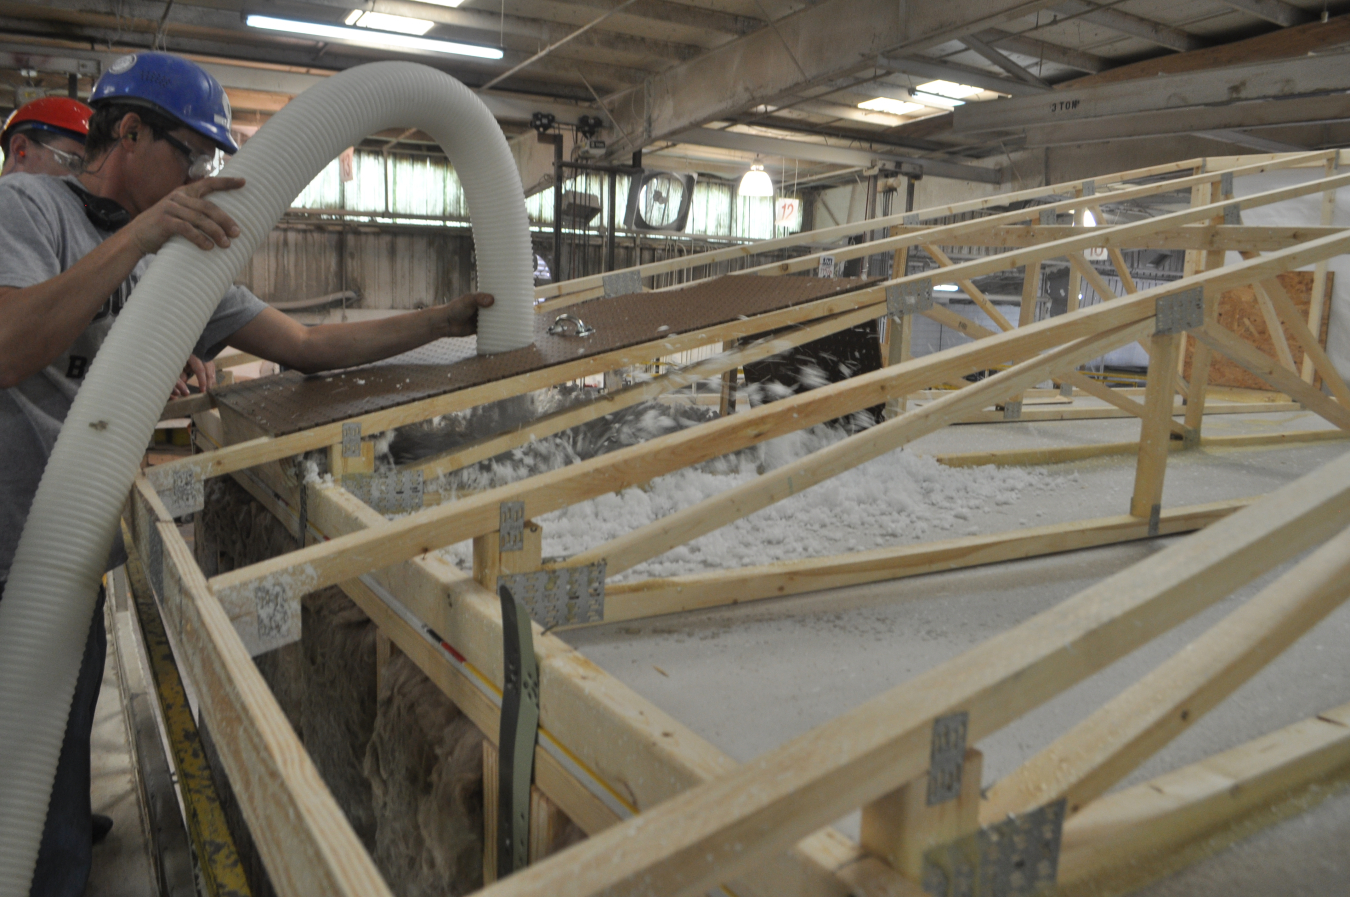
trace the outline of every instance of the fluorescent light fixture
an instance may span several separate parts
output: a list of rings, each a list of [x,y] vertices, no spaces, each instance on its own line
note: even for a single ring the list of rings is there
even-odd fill
[[[433,21],[397,15],[358,10],[353,10],[345,20],[345,25],[420,36],[424,35],[435,25]]]
[[[940,292],[959,292],[959,287],[954,284],[937,284],[932,287],[933,291]]]
[[[979,93],[982,89],[974,86],[956,83],[944,80],[934,80],[917,86],[915,90],[933,94],[956,100],[960,100]]]
[[[337,41],[378,48],[451,54],[490,59],[501,59],[504,53],[499,49],[399,33],[363,28],[276,18],[269,16],[251,14],[245,19],[248,26],[267,30],[300,35],[328,41]]]
[[[771,179],[761,163],[755,162],[743,177],[740,183],[738,192],[741,196],[760,197],[774,197],[774,187]]]
[[[453,8],[458,8],[465,0],[416,0],[416,2],[426,3],[424,4]]]
[[[956,106],[965,104],[963,100],[955,99],[935,94],[931,94],[916,90],[911,92],[911,97],[915,100],[927,106],[936,106],[944,108],[952,108]]]
[[[882,112],[895,115],[901,115],[924,109],[925,107],[919,104],[907,102],[886,97],[878,97],[858,104],[858,108],[866,110]]]

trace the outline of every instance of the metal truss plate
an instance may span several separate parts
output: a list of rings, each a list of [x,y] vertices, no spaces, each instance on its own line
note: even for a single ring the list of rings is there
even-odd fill
[[[408,471],[392,470],[373,474],[350,474],[342,477],[343,486],[364,502],[383,514],[408,513],[422,508],[424,496],[424,475],[422,470]]]
[[[163,490],[157,490],[171,517],[178,518],[202,510],[204,506],[204,484],[199,471],[194,469],[175,469],[172,473],[171,483]]]
[[[905,315],[923,312],[933,307],[933,298],[932,279],[926,278],[920,281],[890,285],[886,289],[887,314],[897,319]]]
[[[642,280],[640,270],[631,270],[605,274],[602,280],[605,298],[634,294],[642,292]]]
[[[341,454],[343,458],[361,458],[361,424],[357,422],[345,422],[342,426],[342,443]]]
[[[903,222],[904,226],[919,226],[921,223],[921,218],[917,213],[911,214],[908,213],[904,215]]]
[[[1176,334],[1202,326],[1204,322],[1203,287],[1197,287],[1159,298],[1156,305],[1156,333],[1161,334]]]
[[[1020,420],[1022,415],[1023,405],[1021,400],[1004,402],[1002,407],[1004,420],[1013,421]]]
[[[164,549],[163,540],[156,523],[151,519],[146,528],[146,540],[148,544],[145,548],[145,571],[148,580],[155,594],[162,602],[165,598],[164,587]]]
[[[532,618],[546,629],[561,625],[602,622],[604,614],[605,561],[594,564],[581,567],[569,567],[500,576],[498,582],[499,586],[504,585],[527,607]]]
[[[1241,215],[1239,203],[1234,202],[1225,206],[1223,211],[1224,225],[1241,225]]]
[[[1046,897],[1055,891],[1065,805],[1062,799],[1021,816],[1015,816],[946,845],[929,850],[924,857],[922,885],[927,893],[940,897]]]
[[[1233,195],[1234,189],[1234,174],[1230,171],[1222,174],[1220,179],[1221,185],[1221,195],[1226,197]]]
[[[524,526],[525,518],[523,501],[501,502],[499,518],[499,551],[521,551],[524,547]]]
[[[1051,226],[1056,224],[1057,218],[1057,211],[1049,209],[1044,209],[1039,212],[1039,224],[1042,226]]]
[[[1082,184],[1082,195],[1085,197],[1094,196],[1096,192],[1095,184],[1095,180],[1085,180]]]
[[[962,781],[962,769],[965,755],[968,713],[964,711],[935,719],[933,725],[926,799],[929,807],[955,799],[960,794]]]

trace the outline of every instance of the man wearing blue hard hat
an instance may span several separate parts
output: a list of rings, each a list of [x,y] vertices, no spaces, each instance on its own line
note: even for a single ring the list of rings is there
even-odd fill
[[[119,58],[94,85],[82,172],[64,177],[16,173],[0,179],[0,450],[7,462],[0,466],[0,600],[24,522],[55,439],[88,367],[152,256],[175,234],[206,250],[227,246],[240,232],[234,221],[206,197],[243,186],[243,179],[215,177],[222,154],[239,149],[230,134],[230,108],[222,86],[197,64],[168,54],[146,52]],[[369,322],[302,327],[239,286],[224,295],[195,347],[189,368],[204,389],[212,385],[207,363],[225,344],[305,372],[357,365],[397,354],[441,337],[473,334],[478,309],[493,303],[488,294],[468,294],[441,306]],[[106,833],[111,820],[91,818],[89,753],[92,718],[104,667],[105,637],[101,595],[91,623],[30,892],[33,896],[82,895],[91,865],[91,843]],[[124,559],[120,542],[109,560],[110,568]]]

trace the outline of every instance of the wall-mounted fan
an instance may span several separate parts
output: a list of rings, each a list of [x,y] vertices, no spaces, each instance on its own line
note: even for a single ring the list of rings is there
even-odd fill
[[[697,175],[652,171],[645,171],[632,178],[623,224],[628,229],[640,231],[683,232],[686,227]]]

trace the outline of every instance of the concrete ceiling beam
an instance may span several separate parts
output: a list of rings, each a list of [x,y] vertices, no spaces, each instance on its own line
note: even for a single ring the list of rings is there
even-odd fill
[[[950,0],[946,2],[897,5],[889,0],[827,0],[777,20],[774,24],[646,79],[643,84],[616,97],[609,107],[620,133],[629,135],[614,152],[628,152],[687,129],[763,104],[774,105],[776,99],[807,86],[874,66],[878,54],[910,53],[1022,16],[1046,6],[1054,0]]]
[[[1219,0],[1222,4],[1284,27],[1290,27],[1309,22],[1314,20],[1314,14],[1282,0]]]
[[[1181,29],[1115,9],[1101,7],[1089,0],[1066,0],[1054,7],[1057,11],[1100,25],[1116,32],[1138,38],[1166,48],[1183,52],[1202,48],[1208,46],[1207,42]]]
[[[1013,53],[1094,74],[1112,67],[1113,63],[1101,56],[997,29],[987,29],[975,34],[978,38]]]
[[[959,39],[968,48],[1009,74],[1015,79],[1036,87],[1047,90],[1050,88],[1050,84],[1009,58],[997,49],[974,35],[965,35]]]
[[[925,175],[988,183],[1000,183],[1000,174],[995,169],[917,156],[890,149],[870,149],[838,146],[705,128],[692,128],[665,138],[676,143],[718,147],[763,155],[849,166],[870,167],[880,161],[919,167]]]

